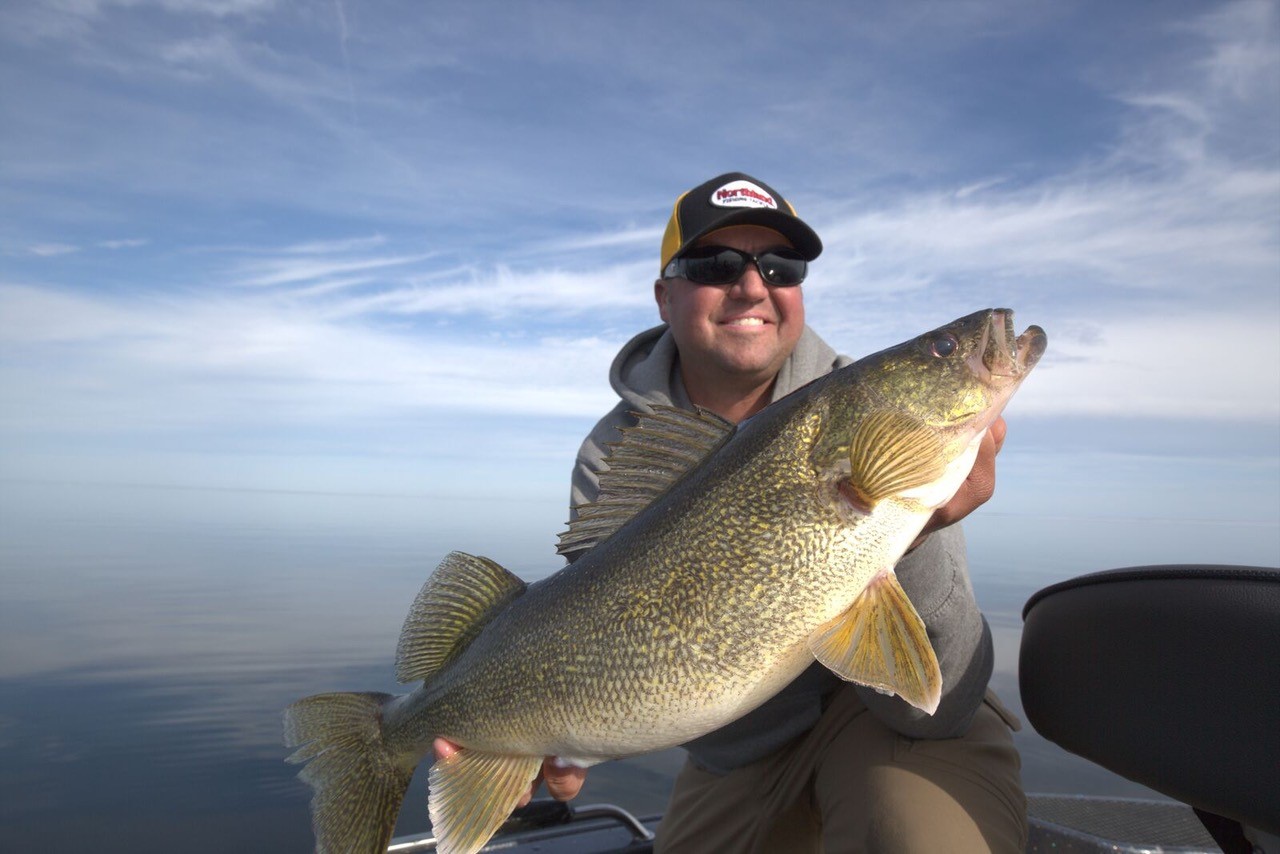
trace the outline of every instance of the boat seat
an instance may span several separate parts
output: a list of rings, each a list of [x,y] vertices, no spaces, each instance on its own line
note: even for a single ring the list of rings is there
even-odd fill
[[[1273,835],[1280,834],[1280,568],[1180,565],[1137,567],[1090,574],[1047,587],[1030,598],[1025,607],[1019,667],[1021,697],[1028,721],[1047,739],[1122,776],[1197,808]]]

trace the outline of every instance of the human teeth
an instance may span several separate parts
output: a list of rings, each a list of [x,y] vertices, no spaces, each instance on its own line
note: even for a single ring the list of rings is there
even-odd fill
[[[755,326],[764,325],[764,321],[759,318],[738,318],[729,322],[729,325],[740,326]]]

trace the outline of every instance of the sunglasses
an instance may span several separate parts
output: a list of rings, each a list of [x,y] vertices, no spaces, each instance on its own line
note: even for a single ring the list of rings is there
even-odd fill
[[[714,285],[732,284],[742,276],[749,262],[753,263],[764,281],[773,286],[796,286],[803,282],[807,273],[807,262],[797,251],[787,248],[772,249],[755,255],[734,248],[722,246],[705,246],[693,248],[669,262],[663,273],[664,278],[684,278],[697,284]]]

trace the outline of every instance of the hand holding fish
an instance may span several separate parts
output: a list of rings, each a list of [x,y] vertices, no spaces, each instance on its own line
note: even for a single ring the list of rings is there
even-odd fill
[[[930,533],[960,521],[991,498],[995,488],[995,460],[1004,442],[1007,429],[1005,419],[1001,416],[992,423],[982,441],[972,469],[951,500],[935,511],[911,547],[916,548]]]

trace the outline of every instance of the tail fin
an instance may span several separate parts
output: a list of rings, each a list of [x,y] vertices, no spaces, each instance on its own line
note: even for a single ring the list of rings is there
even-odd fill
[[[330,693],[303,698],[287,708],[284,715],[285,746],[299,748],[286,760],[292,763],[310,762],[298,776],[313,787],[312,820],[318,854],[364,852],[382,854],[388,847],[400,807],[414,770],[411,764],[407,769],[383,742],[381,708],[393,695],[377,693]]]

